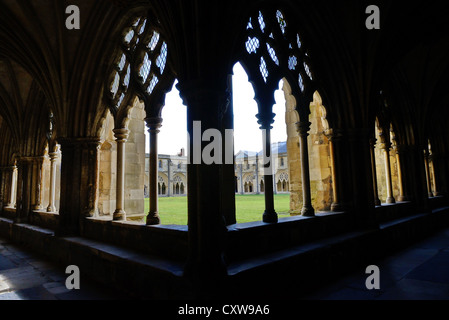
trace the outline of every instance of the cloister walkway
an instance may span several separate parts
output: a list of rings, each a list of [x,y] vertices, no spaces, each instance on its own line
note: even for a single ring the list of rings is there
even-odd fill
[[[393,255],[372,263],[380,268],[380,290],[367,290],[365,283],[368,276],[363,269],[351,273],[325,287],[301,297],[305,300],[449,300],[449,227]],[[0,237],[0,300],[130,300],[134,298],[98,283],[93,279],[82,278],[80,290],[68,290],[64,284],[68,276],[64,269],[5,239]]]

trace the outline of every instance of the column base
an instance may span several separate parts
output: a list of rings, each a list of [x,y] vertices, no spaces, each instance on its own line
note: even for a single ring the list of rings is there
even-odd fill
[[[381,206],[382,205],[380,199],[375,199],[374,202],[375,206]]]
[[[433,193],[428,193],[428,197],[431,198],[435,197],[434,196]]]
[[[32,207],[32,210],[35,211],[39,211],[43,210],[43,207],[40,205],[36,205]]]
[[[122,221],[126,220],[126,212],[122,210],[116,210],[113,215],[113,220],[116,221]]]
[[[338,203],[332,203],[331,207],[331,211],[334,212],[340,212],[344,211],[344,208],[342,204]]]
[[[389,197],[386,199],[386,203],[389,204],[395,204],[396,202],[395,198],[393,197]]]
[[[399,196],[398,198],[398,202],[405,202],[409,201],[409,198],[406,196]]]
[[[146,219],[146,225],[157,225],[161,224],[161,220],[158,213],[149,213],[149,214]]]
[[[277,223],[278,221],[278,216],[276,212],[275,211],[271,212],[269,212],[265,211],[263,215],[263,222],[266,223]]]
[[[314,217],[315,215],[315,211],[313,207],[303,207],[302,212],[301,210],[301,215],[305,217]]]
[[[49,206],[46,211],[49,213],[51,213],[56,212],[56,208],[53,206]]]

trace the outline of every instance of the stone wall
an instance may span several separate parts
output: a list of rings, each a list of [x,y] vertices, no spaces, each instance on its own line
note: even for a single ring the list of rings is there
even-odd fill
[[[146,116],[143,103],[136,103],[129,113],[129,121],[128,125],[129,133],[129,137],[126,145],[125,168],[125,209],[128,219],[133,220],[142,220],[145,216],[144,190],[145,170],[145,134],[146,126],[144,120]]]

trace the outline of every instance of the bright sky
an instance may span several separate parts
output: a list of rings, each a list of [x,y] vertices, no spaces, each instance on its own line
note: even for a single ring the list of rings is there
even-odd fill
[[[252,86],[248,81],[248,76],[239,63],[234,68],[233,86],[234,102],[235,150],[236,154],[239,150],[258,151],[262,150],[262,133],[257,122],[256,114],[258,113],[257,104],[254,100],[254,92]],[[187,120],[187,108],[183,104],[175,85],[172,91],[167,94],[165,106],[163,110],[162,117],[164,120],[158,138],[159,154],[164,154],[173,155],[179,153],[182,147],[187,150],[187,128],[186,124]],[[285,120],[285,100],[283,90],[278,90],[275,94],[276,103],[273,107],[273,112],[276,114],[274,127],[272,131],[272,142],[281,142],[287,139]],[[146,143],[148,153],[148,143]]]

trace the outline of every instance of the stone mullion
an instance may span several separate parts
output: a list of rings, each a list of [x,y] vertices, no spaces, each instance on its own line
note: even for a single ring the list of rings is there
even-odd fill
[[[444,188],[439,178],[443,176],[444,176],[444,168],[442,171],[441,162],[442,158],[441,154],[432,153],[431,159],[433,164],[433,170],[432,175],[433,173],[434,187],[434,196],[439,196],[443,195],[442,189]]]
[[[113,220],[115,221],[126,220],[126,214],[124,206],[125,200],[125,148],[129,133],[128,129],[123,128],[114,130],[117,146],[117,168],[116,191],[116,209],[113,215]]]
[[[308,141],[309,132],[311,124],[309,121],[305,121],[297,123],[297,129],[299,134],[300,142],[300,154],[301,168],[302,180],[303,202],[303,207],[301,213],[304,216],[315,216],[315,211],[312,205],[311,193],[310,174],[309,160],[308,145]]]
[[[148,118],[146,120],[150,137],[149,138],[150,153],[149,160],[149,198],[150,206],[148,215],[146,221],[146,225],[157,225],[161,223],[161,222],[158,210],[158,135],[162,122],[162,118]]]
[[[397,165],[398,179],[399,194],[398,201],[402,202],[407,201],[408,201],[408,198],[405,193],[404,179],[403,175],[402,166],[401,160],[402,162],[403,147],[401,146],[396,145],[396,151],[395,153]]]
[[[385,158],[385,168],[386,178],[387,196],[386,203],[391,204],[397,203],[393,195],[393,188],[392,183],[391,168],[390,153],[391,143],[387,142],[383,142],[380,147],[382,151],[383,150]]]
[[[370,148],[371,164],[371,168],[373,180],[372,180],[374,192],[374,202],[375,206],[380,206],[381,202],[378,195],[378,191],[377,172],[376,166],[375,151],[376,139],[374,138],[370,140]]]
[[[274,179],[273,175],[275,174],[273,166],[273,161],[271,145],[271,127],[272,119],[265,119],[259,118],[262,124],[261,128],[264,132],[263,139],[263,152],[264,174],[264,183],[265,191],[264,195],[265,201],[265,211],[263,215],[263,222],[268,223],[278,223],[278,216],[275,210],[274,205]]]
[[[342,136],[333,132],[333,130],[329,130],[326,134],[329,141],[329,149],[331,165],[332,188],[333,192],[333,201],[331,205],[331,211],[336,212],[342,211],[343,207],[341,203],[341,199],[340,195],[341,191],[339,183],[340,183],[340,180],[336,173],[342,169],[338,167],[339,164],[337,160],[336,147],[340,146]]]
[[[424,155],[425,168],[426,180],[428,195],[429,198],[432,198],[433,196],[431,182],[430,170],[429,165],[429,159],[430,155],[428,150],[425,150]]]
[[[56,190],[56,161],[58,160],[59,154],[58,152],[52,152],[54,153],[49,153],[50,161],[50,176],[49,197],[49,204],[47,208],[47,212],[56,212],[55,200]]]

